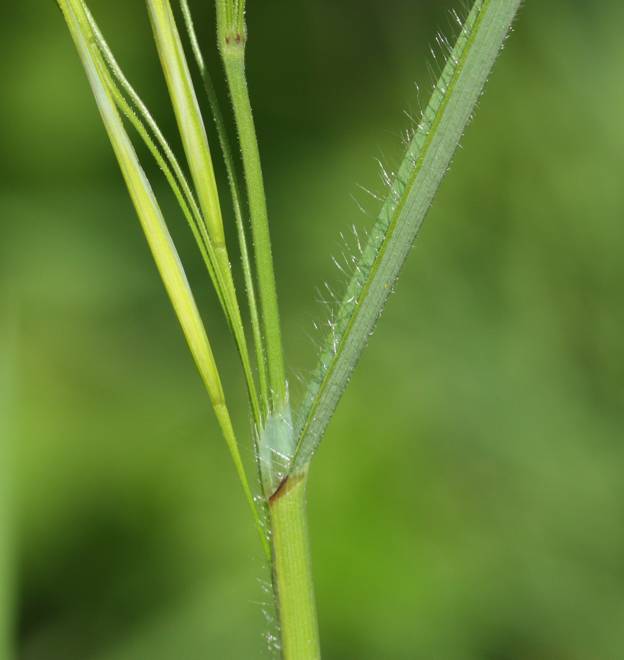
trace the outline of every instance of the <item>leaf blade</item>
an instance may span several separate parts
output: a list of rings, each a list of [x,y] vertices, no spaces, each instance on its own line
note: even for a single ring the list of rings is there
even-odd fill
[[[418,130],[412,141],[365,247],[337,314],[336,322],[324,345],[318,365],[298,413],[296,429],[297,447],[291,465],[291,473],[303,472],[317,448],[371,333],[375,326],[440,184],[446,172],[522,0],[476,0],[462,28],[459,37],[432,95]]]

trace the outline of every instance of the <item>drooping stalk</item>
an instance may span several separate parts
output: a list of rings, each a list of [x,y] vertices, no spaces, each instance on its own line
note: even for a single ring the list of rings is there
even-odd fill
[[[306,494],[307,474],[303,474],[285,481],[269,500],[271,521],[273,574],[280,628],[281,649],[284,660],[317,660],[320,656],[320,646],[310,558],[306,514]]]
[[[242,155],[251,221],[267,363],[271,411],[280,413],[287,404],[287,394],[278,303],[271,246],[265,190],[255,126],[245,72],[245,49],[247,34],[244,19],[244,1],[217,0],[217,32],[218,44],[225,70]]]

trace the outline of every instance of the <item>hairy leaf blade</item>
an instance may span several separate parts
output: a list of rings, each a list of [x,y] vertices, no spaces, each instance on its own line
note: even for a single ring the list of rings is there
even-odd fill
[[[522,0],[476,0],[463,26],[404,159],[362,253],[321,353],[320,360],[297,416],[297,449],[291,465],[291,473],[303,471],[319,444],[338,403],[398,276],[438,188],[447,170]]]

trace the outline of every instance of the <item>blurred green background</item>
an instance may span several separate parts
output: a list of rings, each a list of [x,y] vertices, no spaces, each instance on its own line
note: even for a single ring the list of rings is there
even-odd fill
[[[624,657],[624,229],[624,45],[620,2],[527,2],[401,280],[315,462],[308,497],[324,658],[479,660],[617,660]],[[267,573],[224,444],[146,248],[72,45],[53,0],[1,3],[0,44],[4,65],[0,126],[0,633],[0,657],[30,660],[154,660],[267,657]],[[264,160],[293,397],[302,394],[296,378],[314,366],[313,322],[328,317],[313,290],[327,280],[338,290],[342,280],[329,258],[343,250],[339,234],[371,223],[351,197],[373,214],[376,205],[356,185],[381,190],[374,157],[397,164],[405,109],[418,109],[417,81],[424,101],[432,81],[427,69],[436,30],[452,35],[448,13],[458,0],[318,0],[249,0],[249,71]],[[124,66],[170,136],[175,135],[142,1],[93,0],[91,6]],[[183,222],[163,187],[163,200],[206,315],[243,437],[246,419],[236,359]],[[193,2],[203,42],[214,65],[211,2]]]

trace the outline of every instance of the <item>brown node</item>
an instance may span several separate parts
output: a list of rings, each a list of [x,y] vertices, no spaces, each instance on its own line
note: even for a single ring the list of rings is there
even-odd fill
[[[271,506],[289,491],[296,485],[300,482],[303,477],[302,475],[293,475],[284,477],[275,491],[269,498],[269,505]]]

